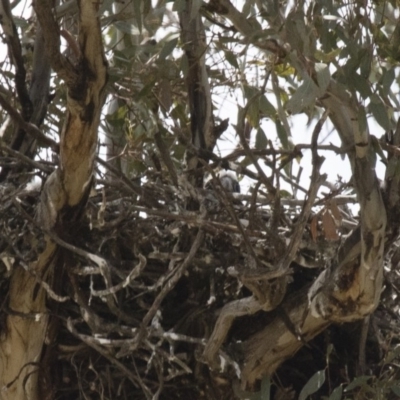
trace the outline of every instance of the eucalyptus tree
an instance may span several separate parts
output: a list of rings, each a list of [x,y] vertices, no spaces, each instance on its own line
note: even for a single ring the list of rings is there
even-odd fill
[[[347,386],[348,398],[398,395],[398,370],[390,364],[397,353],[390,350],[389,338],[398,337],[387,326],[398,317],[396,304],[400,194],[399,155],[399,25],[397,1],[336,2],[200,0],[105,2],[34,0],[32,10],[19,1],[0,0],[3,52],[0,94],[0,189],[2,320],[0,343],[1,399],[98,398],[285,399],[306,398],[316,392],[340,400],[345,385],[359,374],[372,374]],[[362,321],[356,336],[357,353],[352,360],[340,360],[333,335],[339,324]],[[302,371],[295,362],[303,358],[313,361]],[[335,178],[336,171],[345,171],[349,178]],[[323,344],[317,335],[330,331]],[[381,318],[370,317],[379,306]],[[374,368],[380,361],[381,377]],[[236,177],[243,188],[239,194]],[[329,131],[328,142],[321,134]]]

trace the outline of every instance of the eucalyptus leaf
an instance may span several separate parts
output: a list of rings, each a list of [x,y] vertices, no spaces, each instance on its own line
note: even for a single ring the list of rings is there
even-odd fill
[[[400,386],[398,383],[396,386],[392,386],[391,389],[392,392],[398,396],[400,396]]]
[[[358,91],[363,98],[365,99],[369,98],[372,94],[371,88],[368,80],[364,78],[360,75],[355,72],[348,76],[348,77],[347,81],[350,87],[354,87],[356,91]]]
[[[275,122],[277,134],[279,139],[281,143],[283,148],[287,150],[290,149],[289,140],[286,131],[283,126],[280,120],[278,118]]]
[[[267,147],[268,141],[267,137],[265,133],[262,128],[258,128],[256,135],[255,142],[255,148],[258,150],[263,150]]]
[[[301,391],[299,395],[299,400],[305,400],[312,394],[318,391],[324,383],[325,381],[325,370],[320,370],[315,373],[309,380],[306,384]]]
[[[363,376],[356,377],[344,390],[346,392],[348,392],[358,387],[361,387],[365,385],[369,380],[373,378],[372,376],[367,376],[363,375]]]
[[[307,107],[314,103],[316,99],[319,95],[320,91],[318,87],[310,77],[306,77],[303,82],[289,100],[286,105],[288,111],[294,114],[300,113],[302,111]]]
[[[176,38],[166,42],[159,55],[159,59],[162,60],[163,60],[171,54],[174,49],[175,49],[178,42],[178,38]]]
[[[112,24],[119,30],[124,33],[132,35],[138,35],[140,34],[140,30],[131,22],[127,21],[116,21]]]
[[[382,88],[385,95],[387,95],[389,92],[395,78],[395,75],[394,68],[390,68],[389,70],[385,71],[382,77]]]
[[[387,110],[381,99],[376,95],[374,94],[371,98],[371,99],[370,103],[368,107],[371,112],[378,123],[378,124],[386,130],[390,130],[391,128],[391,124],[388,115]]]
[[[233,54],[233,52],[229,50],[225,50],[224,52],[226,60],[231,64],[234,68],[239,69],[239,65],[237,61],[237,56]]]
[[[343,388],[341,384],[340,386],[336,387],[330,395],[328,400],[341,400],[343,395]]]
[[[262,111],[263,116],[266,116],[271,118],[275,118],[277,112],[275,108],[265,95],[262,95],[260,98],[259,102],[259,106],[261,113]]]
[[[142,0],[132,0],[133,4],[133,7],[137,24],[139,32],[142,33],[142,24],[143,26],[142,19],[142,9],[141,11],[142,5]]]

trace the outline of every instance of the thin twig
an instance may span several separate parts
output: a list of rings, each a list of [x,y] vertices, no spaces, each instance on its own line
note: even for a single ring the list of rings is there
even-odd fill
[[[166,296],[175,286],[191,263],[200,247],[204,238],[204,231],[200,228],[188,254],[185,259],[173,272],[172,276],[165,284],[155,299],[152,305],[146,314],[142,321],[142,323],[136,338],[136,343],[128,349],[122,349],[117,355],[117,357],[121,357],[125,354],[135,350],[140,344],[144,338],[147,332],[146,330],[148,325],[158,311],[163,300]]]
[[[312,136],[312,142],[313,146],[312,151],[312,159],[313,167],[307,199],[300,214],[285,255],[280,264],[279,268],[285,270],[289,268],[290,264],[296,256],[301,240],[308,221],[309,216],[317,195],[320,185],[325,177],[320,175],[319,171],[324,159],[318,155],[317,145],[318,137],[324,123],[328,116],[328,112],[325,112],[314,128]]]

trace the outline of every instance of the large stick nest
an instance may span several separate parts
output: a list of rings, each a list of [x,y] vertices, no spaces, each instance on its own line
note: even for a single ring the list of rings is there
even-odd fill
[[[172,398],[197,399],[204,398],[227,399],[235,398],[241,390],[231,383],[239,379],[242,358],[240,343],[267,324],[272,314],[261,311],[252,316],[240,317],[230,330],[219,355],[222,370],[213,373],[204,362],[203,352],[221,307],[233,301],[254,295],[238,277],[244,270],[273,271],[278,261],[284,258],[304,205],[299,201],[270,202],[267,197],[251,195],[233,195],[225,190],[215,178],[209,190],[195,189],[182,177],[179,188],[149,181],[141,186],[129,182],[103,181],[90,194],[84,214],[79,223],[67,223],[54,232],[43,232],[35,219],[35,212],[40,196],[39,189],[27,190],[4,186],[2,190],[0,251],[2,274],[3,312],[13,313],[7,306],[7,286],[9,276],[17,265],[29,269],[40,253],[47,235],[59,245],[52,269],[52,280],[37,276],[38,284],[48,291],[48,309],[51,316],[50,328],[42,361],[43,369],[42,387],[51,382],[58,398],[68,399],[85,398]],[[320,207],[310,214],[297,246],[296,258],[290,263],[291,282],[287,292],[300,290],[311,282],[332,261],[341,243],[329,236],[323,214],[332,210],[323,206],[327,202],[319,201]],[[350,225],[343,224],[335,228],[339,238],[350,231]],[[334,194],[330,193],[326,197],[332,200]]]

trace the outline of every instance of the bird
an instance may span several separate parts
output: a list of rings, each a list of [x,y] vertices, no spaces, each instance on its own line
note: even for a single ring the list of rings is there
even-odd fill
[[[228,192],[233,193],[240,193],[240,186],[238,181],[236,177],[233,172],[222,170],[217,173],[217,178],[218,178],[220,182],[222,187]],[[207,190],[213,189],[212,177],[210,177],[205,183],[205,189],[209,189]]]

